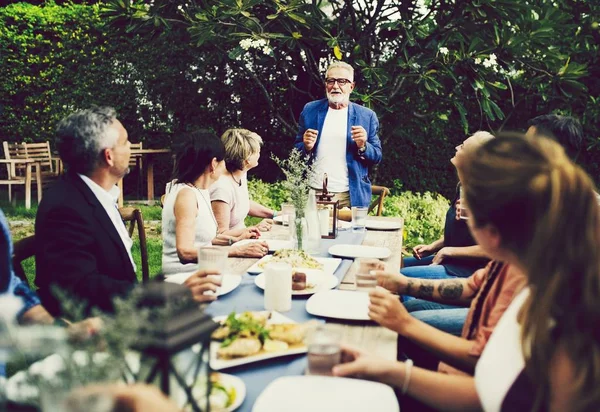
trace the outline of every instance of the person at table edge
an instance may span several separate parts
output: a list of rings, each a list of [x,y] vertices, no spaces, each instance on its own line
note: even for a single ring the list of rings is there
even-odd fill
[[[55,288],[63,289],[69,297],[87,303],[87,308],[96,307],[104,311],[112,311],[112,298],[126,296],[137,282],[136,269],[131,252],[132,241],[120,216],[116,203],[120,193],[116,183],[128,173],[131,150],[126,129],[117,118],[116,111],[109,107],[94,107],[70,114],[59,122],[57,129],[57,146],[59,154],[67,171],[45,194],[39,206],[35,224],[36,248],[36,283],[43,306],[55,317],[61,313],[60,303],[55,294]],[[187,285],[197,300],[204,300],[204,291],[208,289],[214,290],[219,282],[198,271],[196,280]]]
[[[368,207],[371,200],[371,183],[368,176],[368,169],[382,160],[381,144],[378,135],[379,122],[375,113],[369,109],[349,101],[350,95],[355,87],[353,67],[346,63],[339,61],[331,64],[327,69],[325,83],[326,98],[306,104],[300,116],[298,132],[295,141],[295,148],[302,151],[310,156],[310,161],[316,161],[317,168],[316,181],[311,182],[311,186],[319,191],[322,187],[323,174],[327,173],[329,181],[328,186],[330,192],[336,193],[335,199],[340,201],[340,207],[360,206]]]

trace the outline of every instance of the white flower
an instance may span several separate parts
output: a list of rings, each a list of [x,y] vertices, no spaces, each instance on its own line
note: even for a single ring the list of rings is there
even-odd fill
[[[448,48],[444,47],[440,47],[439,50],[439,52],[443,55],[447,55],[449,52]]]
[[[497,58],[495,54],[493,53],[489,55],[489,59],[492,61],[496,62]]]
[[[417,70],[421,68],[421,65],[418,63],[414,62],[413,64],[412,62],[412,66],[414,69],[418,69]]]
[[[262,50],[265,55],[270,55],[272,53],[272,49],[268,46],[265,46]]]
[[[242,39],[239,43],[240,47],[245,50],[249,50],[249,49],[252,45],[252,40],[248,38],[246,39]]]
[[[179,12],[183,12],[183,7],[182,5],[178,5],[177,9],[178,9]]]
[[[481,59],[478,57],[474,59],[474,63],[478,65],[481,64],[482,60],[481,62]]]

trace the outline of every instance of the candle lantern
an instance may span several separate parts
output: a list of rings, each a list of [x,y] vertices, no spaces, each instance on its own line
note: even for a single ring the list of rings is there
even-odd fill
[[[321,234],[321,238],[328,239],[334,239],[337,237],[338,225],[338,218],[339,200],[333,201],[334,194],[328,192],[327,185],[328,181],[327,174],[324,174],[323,183],[323,191],[317,195],[317,205]]]
[[[158,385],[165,394],[170,396],[183,405],[188,405],[193,412],[210,411],[209,396],[211,390],[210,375],[210,348],[211,334],[219,325],[199,308],[188,288],[177,284],[162,282],[150,282],[143,285],[138,307],[148,311],[148,322],[140,329],[138,342],[133,348],[141,353],[141,368],[135,379]],[[197,389],[197,385],[206,385],[206,388],[200,388],[200,392],[205,394],[205,404],[199,405],[193,394]],[[197,379],[204,374],[207,379]]]

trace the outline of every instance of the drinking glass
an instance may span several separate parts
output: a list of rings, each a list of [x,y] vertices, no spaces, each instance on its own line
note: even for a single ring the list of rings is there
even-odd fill
[[[198,269],[199,269],[218,273],[210,276],[222,282],[224,272],[226,268],[228,253],[227,248],[207,247],[198,247]],[[216,294],[218,294],[220,288],[217,288]]]
[[[358,264],[358,268],[355,276],[355,280],[356,290],[359,291],[367,292],[373,289],[377,286],[377,281],[375,271],[380,270],[385,270],[385,263],[377,259],[367,258],[357,259]]]
[[[464,193],[462,185],[461,185],[459,189],[459,193],[460,203],[459,207],[460,215],[460,219],[466,220],[469,219],[469,212],[467,206],[466,208],[466,203],[464,195]]]
[[[366,228],[366,223],[368,212],[368,207],[352,207],[352,232],[357,233],[364,232]]]
[[[282,215],[282,220],[283,226],[288,226],[290,221],[289,219],[291,215],[295,214],[295,208],[293,204],[289,203],[285,203],[281,205]]]
[[[310,331],[307,338],[308,352],[308,364],[307,375],[313,375],[332,376],[332,368],[336,365],[341,363],[341,349],[340,345],[341,337],[341,330],[334,325],[328,324],[320,324]]]

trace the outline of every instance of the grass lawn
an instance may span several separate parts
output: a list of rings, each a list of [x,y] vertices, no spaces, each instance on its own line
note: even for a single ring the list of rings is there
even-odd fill
[[[161,269],[162,247],[162,239],[160,222],[162,210],[160,206],[151,206],[135,204],[126,204],[129,206],[134,206],[141,209],[145,224],[150,273],[150,277],[153,277],[160,273]],[[28,210],[21,206],[14,207],[7,202],[0,202],[0,206],[6,216],[9,223],[14,242],[15,241],[34,234],[34,226],[35,216],[37,212],[37,205],[32,205],[32,208]],[[139,246],[139,241],[136,228],[134,232],[132,254],[138,270],[137,271],[138,280],[141,280],[141,258]],[[28,278],[30,284],[33,288],[33,281],[35,277],[35,261],[33,257],[23,261],[23,266]]]

